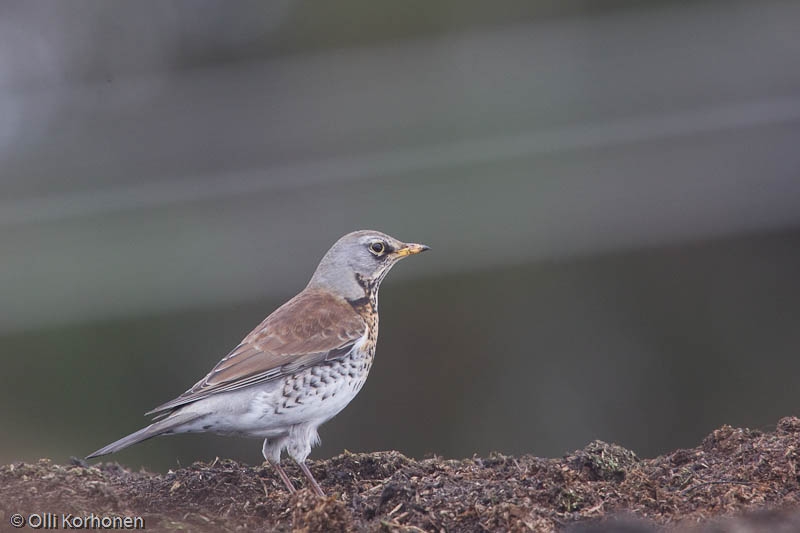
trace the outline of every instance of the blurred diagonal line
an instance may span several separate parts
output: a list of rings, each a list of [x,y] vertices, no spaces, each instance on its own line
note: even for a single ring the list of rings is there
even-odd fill
[[[164,207],[178,204],[280,190],[290,190],[319,185],[369,179],[378,179],[383,176],[461,166],[487,162],[631,144],[719,131],[740,129],[800,121],[800,98],[788,98],[757,101],[667,114],[639,116],[592,124],[583,124],[513,136],[442,143],[409,149],[343,156],[245,171],[190,178],[168,179],[158,183],[148,183],[17,200],[0,205],[0,225],[20,225],[117,212]]]

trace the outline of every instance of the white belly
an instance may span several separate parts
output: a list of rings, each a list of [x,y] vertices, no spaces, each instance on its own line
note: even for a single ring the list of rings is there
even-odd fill
[[[292,426],[307,424],[317,427],[333,417],[348,405],[362,388],[371,366],[372,356],[359,351],[359,342],[351,354],[341,359],[307,369],[291,376],[229,392],[220,393],[186,406],[185,411],[202,412],[205,416],[188,424],[183,430],[187,432],[212,432],[221,434],[265,438],[271,438],[287,434]]]

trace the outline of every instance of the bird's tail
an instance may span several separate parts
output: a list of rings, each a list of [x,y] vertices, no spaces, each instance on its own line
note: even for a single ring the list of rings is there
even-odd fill
[[[113,453],[128,447],[132,445],[162,434],[170,433],[178,427],[204,415],[195,413],[182,413],[178,412],[162,420],[156,422],[114,442],[88,455],[85,459],[88,459]]]

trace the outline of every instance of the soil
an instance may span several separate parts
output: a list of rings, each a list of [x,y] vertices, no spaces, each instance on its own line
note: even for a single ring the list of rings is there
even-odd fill
[[[384,531],[389,532],[567,531],[800,531],[800,418],[781,419],[773,433],[724,426],[714,431],[696,448],[679,450],[653,459],[642,459],[620,446],[597,441],[560,459],[496,454],[459,460],[432,458],[415,461],[396,452],[350,453],[308,464],[329,497],[320,498],[304,488],[291,496],[269,466],[249,466],[229,460],[200,463],[168,473],[133,472],[113,462],[90,466],[78,460],[68,465],[57,465],[46,459],[33,463],[15,463],[0,467],[0,530],[16,531],[9,525],[14,512],[29,518],[31,513],[52,513],[63,530],[62,515],[142,517],[147,531]],[[297,486],[305,486],[299,469],[287,463],[287,470]]]

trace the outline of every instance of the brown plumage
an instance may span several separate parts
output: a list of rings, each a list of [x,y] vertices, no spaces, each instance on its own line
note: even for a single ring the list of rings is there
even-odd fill
[[[303,369],[345,355],[357,340],[363,336],[366,330],[365,320],[348,301],[329,292],[316,289],[306,289],[277,309],[249,334],[202,379],[184,394],[149,411],[147,415],[163,415],[176,407],[196,401],[218,392],[229,391],[293,374]]]

